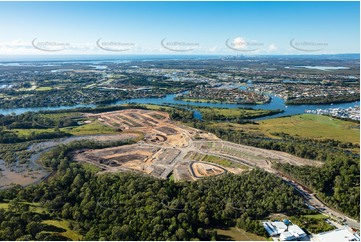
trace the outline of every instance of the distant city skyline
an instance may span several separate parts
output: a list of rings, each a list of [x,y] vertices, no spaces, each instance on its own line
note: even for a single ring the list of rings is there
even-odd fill
[[[360,53],[360,2],[354,2],[0,2],[0,55],[166,55],[294,55]]]

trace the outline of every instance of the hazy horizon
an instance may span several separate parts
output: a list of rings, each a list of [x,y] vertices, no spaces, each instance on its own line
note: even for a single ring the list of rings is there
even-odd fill
[[[4,23],[0,31],[0,55],[98,55],[171,55],[175,54],[180,55],[281,55],[359,53],[360,49],[359,2],[0,2],[0,20]]]
[[[360,53],[341,53],[339,54],[288,54],[280,55],[282,54],[274,55],[242,55],[220,54],[216,55],[212,54],[197,55],[197,54],[180,55],[172,54],[174,55],[148,54],[118,55],[104,55],[100,54],[96,55],[92,54],[76,55],[78,54],[70,55],[18,55],[0,56],[0,63],[4,63],[9,62],[9,63],[20,62],[35,62],[48,61],[52,62],[63,61],[101,61],[132,60],[160,59],[201,59],[234,58],[267,58],[286,57],[290,58],[305,57],[313,58],[330,57],[345,57],[355,59],[360,59]]]

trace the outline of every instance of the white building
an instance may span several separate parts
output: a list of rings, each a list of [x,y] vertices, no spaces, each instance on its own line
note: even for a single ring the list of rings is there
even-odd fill
[[[295,239],[299,239],[304,237],[308,235],[298,226],[296,225],[291,225],[289,226],[288,227],[288,232],[292,234],[295,238]]]
[[[295,238],[290,232],[286,231],[284,233],[283,231],[280,235],[280,240],[283,241],[290,241],[295,239]]]
[[[263,225],[268,234],[272,237],[279,236],[280,240],[283,241],[299,240],[307,236],[307,235],[299,226],[295,225],[291,225],[287,226],[284,222],[276,221],[274,222],[263,222]]]
[[[282,222],[274,221],[276,222],[263,222],[263,226],[267,232],[271,237],[274,236],[278,235],[287,230],[287,226]]]
[[[339,242],[346,241],[360,241],[360,237],[356,234],[348,227],[344,227],[344,228],[321,233],[317,235],[319,241],[341,241]]]

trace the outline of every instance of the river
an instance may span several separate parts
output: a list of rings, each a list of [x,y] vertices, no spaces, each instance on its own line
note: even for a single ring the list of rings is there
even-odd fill
[[[279,109],[284,110],[284,112],[270,116],[262,117],[254,120],[260,120],[272,118],[277,117],[286,116],[305,113],[305,109],[306,110],[334,108],[345,108],[352,107],[361,105],[359,101],[355,102],[341,103],[337,104],[313,105],[285,105],[285,101],[279,97],[273,96],[271,102],[266,104],[256,105],[226,104],[228,103],[206,103],[188,102],[175,99],[176,94],[169,94],[162,98],[142,98],[122,100],[110,105],[124,104],[127,103],[150,104],[176,104],[202,106],[209,107],[232,108],[237,108],[241,107],[246,108],[262,109],[266,109],[270,110]],[[96,105],[90,105],[63,106],[57,107],[47,107],[25,108],[4,109],[0,109],[0,114],[6,115],[12,113],[19,114],[27,112],[36,112],[46,110],[61,110],[82,107],[96,107]],[[195,109],[194,117],[200,119],[201,119],[201,114]]]

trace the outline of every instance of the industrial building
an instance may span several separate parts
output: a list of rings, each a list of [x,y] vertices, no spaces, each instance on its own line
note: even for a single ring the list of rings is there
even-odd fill
[[[307,235],[299,226],[295,225],[290,225],[289,227],[288,225],[287,231],[281,233],[280,235],[280,239],[283,241],[298,240],[302,238],[307,236]]]
[[[267,232],[271,237],[276,236],[287,230],[287,224],[286,226],[284,222],[275,221],[273,222],[263,222],[263,225]]]
[[[269,236],[274,237],[279,236],[280,240],[284,241],[299,240],[307,236],[307,234],[298,226],[290,223],[290,221],[286,220],[282,222],[280,221],[269,222],[271,221],[263,222],[263,225]]]
[[[290,241],[295,239],[295,238],[290,232],[286,231],[284,233],[283,231],[280,235],[280,240],[283,241]]]
[[[348,227],[344,227],[344,228],[334,230],[326,232],[321,233],[316,236],[317,237],[319,241],[341,241],[339,242],[346,241],[360,241],[360,236],[352,231],[352,229]]]

